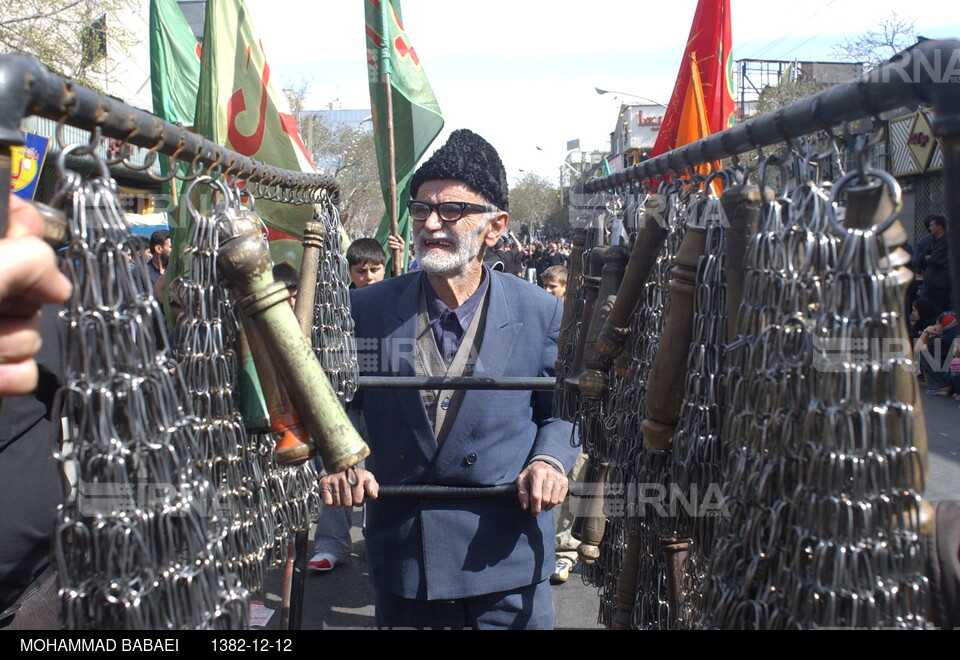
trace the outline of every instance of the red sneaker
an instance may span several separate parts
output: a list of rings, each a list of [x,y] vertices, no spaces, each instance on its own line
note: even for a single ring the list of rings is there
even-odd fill
[[[317,553],[307,564],[308,569],[320,572],[326,572],[331,570],[339,563],[340,563],[337,557],[328,553]]]

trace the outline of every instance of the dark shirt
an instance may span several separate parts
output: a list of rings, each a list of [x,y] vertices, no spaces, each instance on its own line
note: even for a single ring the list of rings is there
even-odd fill
[[[157,267],[154,262],[155,257],[147,262],[147,271],[150,278],[151,286],[155,285],[162,275]]]
[[[53,407],[56,392],[61,384],[61,364],[57,306],[48,305],[43,310],[41,321],[43,344],[36,357],[39,368],[39,388],[33,395],[5,398],[0,409],[0,501],[4,502],[0,510],[0,611],[7,608],[49,564],[52,553],[52,536],[55,526],[57,507],[65,497],[65,483],[60,462],[54,458],[54,451],[59,448],[59,418]]]
[[[930,250],[930,259],[926,261],[927,267],[924,276],[924,285],[929,288],[950,288],[949,258],[948,253],[948,239],[946,233],[944,235],[934,241]]]
[[[551,254],[544,254],[541,258],[537,266],[538,274],[540,275],[549,268],[555,266],[567,266],[567,259],[561,252],[556,252]]]
[[[500,257],[504,264],[504,272],[518,276],[522,276],[523,272],[523,261],[521,253],[517,249],[501,250],[500,253]]]
[[[456,309],[452,310],[439,298],[426,277],[423,278],[423,287],[428,315],[428,322],[432,329],[440,353],[445,363],[449,367],[461,345],[465,333],[482,303],[489,285],[489,275],[484,267],[480,285],[474,293]]]
[[[935,238],[932,234],[928,234],[917,241],[912,259],[912,264],[913,268],[922,274],[926,268],[926,261],[925,257],[930,254],[930,251],[934,242]]]

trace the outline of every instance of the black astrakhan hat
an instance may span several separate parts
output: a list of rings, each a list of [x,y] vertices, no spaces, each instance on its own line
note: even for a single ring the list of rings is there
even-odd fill
[[[457,180],[466,184],[484,196],[488,201],[502,210],[509,211],[509,194],[505,169],[497,152],[488,142],[478,135],[467,129],[460,129],[453,132],[446,143],[431,156],[414,174],[410,183],[411,196],[415,198],[421,185],[427,181],[445,179]]]

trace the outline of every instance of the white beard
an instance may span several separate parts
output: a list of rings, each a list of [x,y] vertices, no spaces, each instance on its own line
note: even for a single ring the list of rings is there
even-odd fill
[[[428,232],[423,226],[414,237],[416,244],[416,254],[419,266],[424,272],[434,275],[454,275],[464,272],[469,263],[477,258],[480,253],[483,243],[482,236],[487,228],[485,223],[481,223],[478,227],[465,235],[459,236],[446,227],[438,231]],[[451,253],[438,249],[430,249],[425,246],[426,240],[443,240],[451,243],[454,249]]]

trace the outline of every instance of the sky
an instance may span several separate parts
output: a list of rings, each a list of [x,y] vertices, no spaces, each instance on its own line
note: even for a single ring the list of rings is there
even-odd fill
[[[529,171],[558,183],[568,141],[579,139],[582,149],[607,151],[621,103],[643,103],[637,96],[665,104],[669,101],[697,4],[695,0],[675,0],[669,3],[634,0],[484,0],[478,3],[449,0],[403,0],[402,7],[406,31],[419,56],[446,120],[444,129],[430,149],[439,148],[454,129],[469,128],[497,147],[512,183]],[[269,63],[286,87],[308,86],[307,108],[369,109],[362,0],[246,0],[256,20]],[[878,19],[894,11],[915,21],[917,34],[927,37],[960,39],[960,19],[954,1],[933,0],[911,3],[893,0],[808,0],[800,3],[777,0],[732,0],[734,59],[837,61],[832,52],[836,44],[875,28]],[[622,93],[597,95],[596,87]]]

